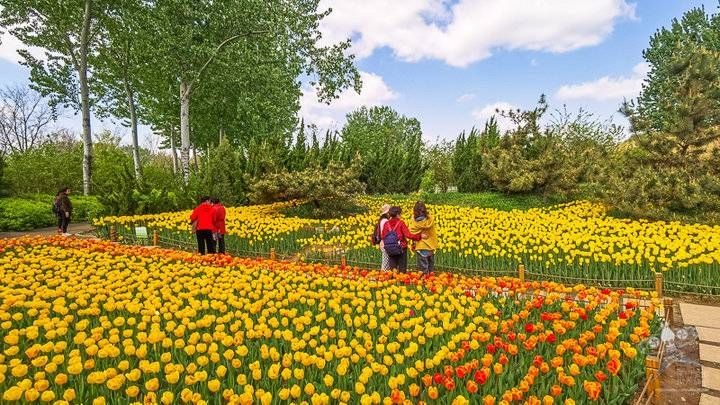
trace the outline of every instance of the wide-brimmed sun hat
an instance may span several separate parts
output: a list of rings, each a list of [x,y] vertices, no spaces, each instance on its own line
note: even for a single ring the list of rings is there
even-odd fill
[[[384,215],[388,213],[391,207],[389,204],[384,204],[381,209],[381,215]]]

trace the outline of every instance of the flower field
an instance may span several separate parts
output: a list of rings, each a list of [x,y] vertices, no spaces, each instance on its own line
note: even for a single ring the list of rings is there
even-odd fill
[[[660,326],[655,314],[657,299],[638,289],[611,290],[544,282],[524,282],[509,277],[484,278],[445,273],[421,279],[416,274],[399,274],[324,265],[221,256],[199,256],[184,252],[65,238],[0,239],[0,327],[0,390],[3,402],[102,403],[309,403],[578,404],[591,403],[616,404],[629,402],[644,374],[643,358]]]
[[[521,262],[525,265],[531,278],[570,282],[592,281],[599,285],[615,287],[631,286],[650,289],[654,287],[655,272],[663,272],[667,291],[720,295],[720,227],[696,224],[639,221],[610,217],[603,205],[580,201],[548,208],[510,211],[443,205],[428,206],[436,219],[440,244],[436,261],[440,268],[481,270],[507,274],[514,273]],[[379,266],[379,253],[370,244],[370,237],[382,200],[367,198],[361,202],[369,207],[368,213],[335,220],[311,220],[283,216],[279,210],[288,204],[228,208],[228,251],[253,255],[265,255],[273,248],[280,254],[299,257],[307,261],[337,259],[339,254],[345,254],[349,262],[369,267]],[[190,212],[176,212],[156,215],[102,218],[96,224],[108,232],[109,226],[115,226],[122,235],[132,238],[132,225],[144,225],[160,231],[161,238],[193,243],[187,220]],[[411,201],[400,202],[405,213],[411,213]]]

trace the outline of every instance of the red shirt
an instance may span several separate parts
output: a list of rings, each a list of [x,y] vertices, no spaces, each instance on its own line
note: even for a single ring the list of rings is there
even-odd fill
[[[225,235],[226,233],[226,228],[225,224],[226,212],[225,207],[221,204],[217,204],[212,206],[213,210],[213,227],[215,232]]]
[[[399,218],[395,217],[388,220],[385,224],[380,235],[383,240],[387,234],[391,230],[395,230],[400,240],[400,243],[403,248],[406,248],[408,243],[407,239],[415,240],[418,241],[422,239],[422,233],[412,234],[409,230],[406,224]]]
[[[213,210],[212,206],[208,203],[200,203],[193,211],[190,217],[190,221],[193,222],[197,220],[196,230],[208,230],[212,231],[214,229],[213,222]]]

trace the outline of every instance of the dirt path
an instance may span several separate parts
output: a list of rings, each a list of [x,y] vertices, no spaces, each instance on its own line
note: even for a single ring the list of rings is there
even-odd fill
[[[24,236],[52,236],[57,235],[57,227],[49,227],[47,228],[42,228],[29,231],[13,232],[0,232],[0,239],[12,238]],[[73,235],[78,234],[86,234],[92,232],[95,228],[91,224],[85,223],[71,223],[67,231]]]

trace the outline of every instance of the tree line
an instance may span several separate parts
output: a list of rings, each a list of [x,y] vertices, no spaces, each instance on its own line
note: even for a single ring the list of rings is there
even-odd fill
[[[333,44],[320,43],[319,22],[331,11],[318,9],[319,0],[222,1],[196,0],[143,1],[139,0],[80,0],[57,2],[38,0],[0,0],[0,27],[12,34],[28,47],[19,51],[23,64],[29,68],[32,87],[51,100],[53,106],[60,105],[81,113],[83,154],[83,192],[91,193],[94,149],[90,116],[92,110],[101,117],[114,117],[125,121],[131,129],[135,178],[140,179],[142,175],[138,137],[138,123],[145,123],[161,134],[173,150],[179,146],[179,169],[185,184],[189,184],[191,148],[209,148],[225,136],[232,144],[246,146],[261,139],[284,136],[294,125],[301,83],[305,81],[317,87],[320,101],[329,102],[347,87],[360,89],[361,83],[351,55],[347,55],[349,40]],[[40,49],[42,57],[31,53],[30,48]]]

